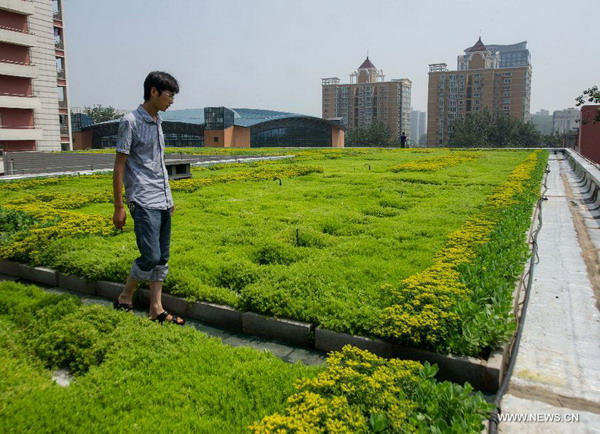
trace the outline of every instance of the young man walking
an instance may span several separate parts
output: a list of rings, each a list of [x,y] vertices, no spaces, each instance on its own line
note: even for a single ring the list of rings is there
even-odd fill
[[[149,318],[162,323],[166,321],[181,325],[186,322],[181,318],[170,314],[163,309],[161,299],[163,282],[167,275],[170,243],[171,219],[175,209],[169,185],[168,175],[164,161],[164,139],[159,111],[166,111],[173,102],[175,95],[180,91],[177,79],[165,72],[153,71],[144,80],[144,102],[137,109],[122,118],[119,127],[113,178],[114,208],[113,222],[116,228],[122,228],[126,221],[126,213],[122,195],[123,184],[125,187],[126,201],[133,219],[137,245],[141,256],[133,262],[124,290],[115,303],[115,308],[127,311],[133,310],[132,298],[139,281],[149,281],[150,297]]]

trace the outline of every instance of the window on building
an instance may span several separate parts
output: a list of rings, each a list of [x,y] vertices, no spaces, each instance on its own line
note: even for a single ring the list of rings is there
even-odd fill
[[[504,79],[504,81],[502,82],[507,83],[512,83],[512,79]]]
[[[213,140],[213,142],[217,143],[219,141],[218,137],[214,137]]]

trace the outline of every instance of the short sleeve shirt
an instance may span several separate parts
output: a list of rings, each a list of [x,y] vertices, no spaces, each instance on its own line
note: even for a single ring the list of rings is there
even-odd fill
[[[152,209],[168,209],[174,206],[166,168],[164,161],[164,150],[165,144],[161,124],[162,120],[158,114],[156,121],[150,116],[141,104],[138,109],[124,116],[120,121],[117,141],[116,152],[128,155],[125,166],[124,181],[127,202],[133,202],[145,208]]]

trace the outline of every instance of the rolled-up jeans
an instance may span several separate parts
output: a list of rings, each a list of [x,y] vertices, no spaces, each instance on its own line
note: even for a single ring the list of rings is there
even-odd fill
[[[171,209],[149,209],[145,208],[132,201],[129,205],[130,212],[134,221],[134,229],[136,237],[137,246],[141,255],[133,262],[130,273],[131,277],[136,280],[163,281],[166,277],[168,273],[168,262],[170,251],[171,213]]]

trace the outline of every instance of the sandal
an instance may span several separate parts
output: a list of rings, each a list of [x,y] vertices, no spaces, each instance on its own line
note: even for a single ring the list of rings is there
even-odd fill
[[[121,310],[126,312],[130,312],[133,311],[134,307],[133,304],[121,303],[117,302],[119,301],[114,301],[113,304],[113,308],[116,310]]]
[[[169,314],[167,311],[163,311],[163,312],[153,319],[151,317],[151,321],[158,322],[162,324],[166,321],[170,322],[174,324],[182,326],[186,323],[184,319],[174,315]],[[167,316],[171,315],[171,319],[167,320]]]

